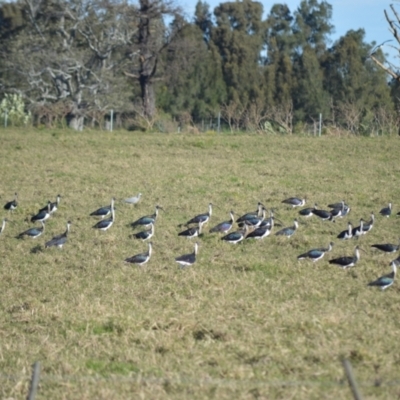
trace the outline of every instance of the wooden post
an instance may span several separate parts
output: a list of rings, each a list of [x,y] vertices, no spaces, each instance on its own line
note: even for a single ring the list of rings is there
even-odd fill
[[[352,391],[353,396],[355,400],[362,400],[362,396],[358,389],[357,384],[354,377],[350,361],[346,359],[345,358],[342,362],[348,382],[350,387]]]
[[[40,374],[40,362],[36,361],[33,365],[33,371],[29,391],[27,398],[27,400],[34,400],[36,395]]]

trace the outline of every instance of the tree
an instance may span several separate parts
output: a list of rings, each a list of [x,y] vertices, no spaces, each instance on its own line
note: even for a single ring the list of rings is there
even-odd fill
[[[252,102],[262,98],[263,94],[263,87],[262,66],[260,62],[265,33],[265,23],[262,19],[263,8],[261,3],[249,0],[241,0],[243,1],[221,3],[214,11],[216,19],[216,26],[212,31],[212,40],[218,48],[222,61],[222,66],[224,79],[227,89],[228,102],[234,102],[246,107]]]
[[[350,30],[333,45],[329,50],[323,63],[325,75],[325,86],[333,99],[336,106],[340,110],[344,111],[351,108],[359,115],[359,123],[364,122],[369,125],[374,113],[383,108],[389,112],[393,112],[393,103],[390,97],[390,89],[385,78],[385,72],[372,62],[369,56],[374,45],[365,43],[364,39],[365,33],[362,28],[356,31]],[[381,59],[384,55],[376,53],[377,59]]]
[[[139,83],[141,94],[141,112],[144,117],[150,119],[154,117],[156,109],[155,86],[157,67],[161,55],[171,44],[173,40],[184,25],[184,21],[181,17],[181,11],[179,7],[175,7],[172,1],[168,0],[164,1],[160,0],[139,0],[139,9],[137,10],[136,17],[138,21],[138,29],[135,38],[135,42],[136,46],[130,56],[132,61],[130,66],[125,73]],[[165,28],[164,21],[165,17],[173,18],[176,22],[170,26],[175,28],[169,31]]]
[[[11,32],[5,45],[2,49],[2,55],[7,57],[3,65],[2,77],[7,76],[8,80],[2,79],[3,91],[14,91],[22,94],[33,107],[51,103],[65,104],[68,125],[75,129],[82,129],[84,117],[91,111],[104,111],[110,108],[120,108],[127,99],[127,94],[120,70],[126,58],[122,48],[130,43],[135,27],[129,17],[131,7],[122,2],[116,3],[109,0],[96,0],[86,1],[82,0],[53,2],[36,0],[27,0],[23,3],[17,3],[24,18],[23,28],[16,32]]]
[[[292,23],[293,23],[293,17],[289,9],[286,4],[275,4],[271,9],[270,13],[267,18],[267,28],[266,39],[267,53],[265,69],[265,96],[267,108],[286,107],[291,101],[292,78],[293,74],[292,67],[292,55],[294,47],[294,39]]]

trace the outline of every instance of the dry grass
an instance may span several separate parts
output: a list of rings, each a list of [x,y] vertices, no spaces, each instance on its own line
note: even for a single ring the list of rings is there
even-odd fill
[[[350,396],[339,360],[349,357],[366,398],[400,399],[399,284],[382,293],[365,284],[391,269],[387,263],[396,256],[371,251],[370,244],[398,241],[399,220],[378,217],[374,229],[359,241],[366,252],[353,270],[343,271],[326,263],[329,258],[352,253],[356,241],[336,243],[333,252],[316,264],[296,261],[297,255],[313,247],[325,245],[347,226],[347,219],[334,223],[303,219],[297,234],[289,240],[271,236],[260,242],[247,242],[236,246],[221,242],[218,236],[206,233],[200,240],[199,262],[188,270],[179,270],[173,258],[193,250],[193,242],[177,236],[178,224],[201,212],[206,212],[209,201],[217,205],[210,225],[229,218],[231,208],[238,214],[255,209],[258,201],[277,209],[284,225],[290,225],[298,212],[284,206],[280,200],[293,195],[307,196],[309,202],[324,205],[344,199],[353,207],[349,219],[355,223],[393,201],[395,213],[400,210],[399,138],[321,138],[242,136],[196,136],[95,132],[75,133],[68,131],[1,131],[0,165],[2,173],[0,194],[3,204],[18,190],[20,205],[0,239],[0,334],[0,398],[26,398],[31,363],[40,359],[43,369],[38,398],[99,399],[149,398],[154,399],[255,398],[344,399]],[[164,207],[156,226],[153,257],[145,268],[135,268],[122,262],[128,256],[147,250],[147,244],[130,239],[132,229],[127,225],[142,215],[153,213],[156,203]],[[47,223],[45,235],[35,240],[16,240],[15,235],[31,226],[28,218],[49,199],[53,201],[58,193],[63,196],[60,209]],[[119,200],[142,191],[143,201],[134,207],[118,202],[115,225],[108,232],[95,232],[89,213],[115,197]],[[70,238],[64,249],[44,249],[44,242],[64,230],[67,219],[73,222]]]

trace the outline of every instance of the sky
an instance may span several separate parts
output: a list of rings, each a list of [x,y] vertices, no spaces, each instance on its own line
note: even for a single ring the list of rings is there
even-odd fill
[[[370,43],[374,41],[378,44],[393,38],[389,30],[389,26],[384,15],[384,10],[388,11],[390,17],[395,18],[390,8],[390,4],[394,4],[400,15],[400,0],[391,0],[327,0],[332,7],[333,14],[332,23],[335,27],[335,31],[331,38],[333,42],[340,37],[345,35],[347,31],[362,28],[365,30],[365,42]],[[298,8],[301,0],[277,0],[273,1],[259,0],[263,4],[265,13],[268,14],[273,4],[279,3],[283,3],[287,4],[292,13]],[[180,5],[188,17],[193,17],[197,0],[176,0],[176,4]],[[396,51],[389,46],[396,46],[396,42],[394,41],[383,46],[382,50],[388,54],[390,60],[398,65],[400,62]],[[210,5],[211,11],[223,1],[218,0],[202,0]]]

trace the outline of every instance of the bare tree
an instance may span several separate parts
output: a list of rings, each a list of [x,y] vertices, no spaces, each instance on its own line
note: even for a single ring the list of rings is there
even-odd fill
[[[381,44],[380,44],[373,49],[370,54],[370,58],[382,69],[388,73],[392,78],[399,82],[400,82],[400,74],[398,69],[399,68],[388,62],[386,66],[377,56],[378,50],[390,40],[388,40]],[[390,17],[388,11],[384,10],[385,17],[390,27],[390,30],[398,45],[400,45],[400,31],[399,33],[400,25],[400,15],[396,10],[393,4],[391,4],[390,7],[394,17],[394,19]],[[395,48],[396,50],[400,52],[400,49],[390,45],[390,46]]]
[[[128,103],[130,91],[125,89],[125,79],[120,71],[128,60],[125,53],[125,47],[131,45],[132,39],[137,31],[135,21],[130,18],[132,7],[123,1],[101,0],[83,0],[50,2],[39,0],[25,0],[22,7],[25,18],[25,28],[17,33],[3,50],[6,60],[2,65],[8,72],[2,76],[13,79],[3,82],[3,91],[16,91],[22,94],[33,107],[50,103],[63,102],[68,109],[67,120],[69,126],[78,130],[82,130],[85,115],[94,110],[105,112],[109,108],[119,108]]]

